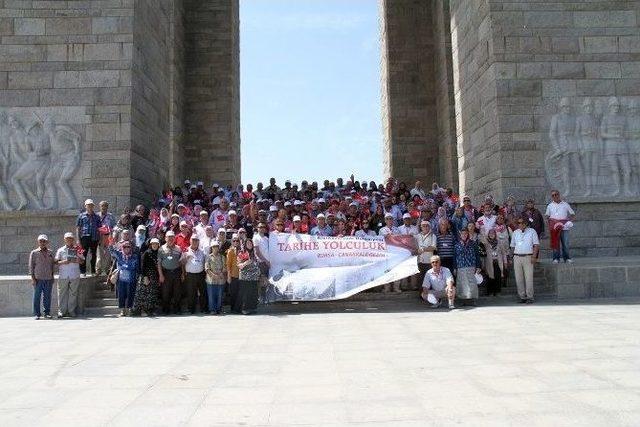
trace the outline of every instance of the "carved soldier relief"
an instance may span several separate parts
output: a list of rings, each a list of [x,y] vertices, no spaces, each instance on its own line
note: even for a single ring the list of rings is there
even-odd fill
[[[36,113],[33,122],[25,124],[19,118],[0,111],[0,209],[9,210],[78,209],[77,198],[70,184],[71,179],[77,174],[80,165],[81,149],[81,136],[70,127],[56,124],[52,117],[39,117]],[[10,195],[15,195],[11,201]]]
[[[585,98],[575,113],[571,101],[567,98],[560,99],[558,112],[552,117],[549,130],[549,146],[545,159],[545,171],[549,185],[562,191],[563,194],[575,197],[608,196],[630,197],[639,196],[640,185],[638,171],[640,152],[640,106],[637,100],[628,101],[626,109],[618,98],[612,97],[607,102],[606,108],[599,115],[592,99]]]

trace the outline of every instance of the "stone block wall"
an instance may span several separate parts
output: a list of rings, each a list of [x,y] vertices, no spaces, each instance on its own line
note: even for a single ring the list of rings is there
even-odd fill
[[[433,57],[435,53],[431,2],[416,0],[385,0],[381,2],[382,12],[382,91],[384,141],[384,175],[394,177],[412,187],[415,180],[420,179],[428,186],[439,175],[437,133],[437,121],[434,70],[435,65]]]
[[[171,122],[170,118],[172,77],[171,55],[172,49],[171,31],[173,7],[174,0],[137,0],[135,10],[134,47],[132,71],[132,110],[131,183],[131,192],[132,202],[142,201],[149,202],[149,195],[158,194],[168,183],[171,152]]]
[[[520,199],[532,194],[539,200],[544,200],[549,189],[558,185],[557,179],[545,177],[545,162],[549,161],[550,140],[549,131],[552,118],[558,111],[561,98],[566,97],[574,112],[587,99],[594,101],[596,113],[603,113],[611,96],[619,97],[625,109],[639,93],[640,28],[637,2],[596,1],[574,2],[548,2],[495,0],[471,2],[451,0],[451,8],[454,63],[461,188],[473,195],[491,193],[500,201],[509,193]],[[612,171],[604,164],[600,170],[605,187],[610,184]],[[569,178],[578,180],[584,178],[578,174]],[[581,202],[591,201],[581,198]]]
[[[215,0],[211,1],[185,0],[185,45],[186,49],[185,64],[185,142],[184,159],[186,178],[206,181],[206,186],[210,186],[215,180],[221,184],[236,184],[240,182],[240,150],[239,53],[239,0]]]
[[[28,151],[24,144],[30,137],[53,144],[53,153],[48,155],[45,168],[52,163],[68,171],[72,198],[65,193],[59,177],[47,175],[44,195],[29,196],[28,210],[54,206],[54,201],[60,200],[60,207],[78,207],[86,196],[109,200],[122,207],[127,203],[129,195],[129,152],[131,144],[131,66],[133,42],[133,0],[85,1],[3,1],[0,10],[0,112],[6,116],[0,120],[1,142],[4,153],[20,147]],[[11,178],[22,174],[27,191],[36,185],[38,166],[17,172],[22,162],[9,155],[9,170],[1,177],[9,191],[8,199],[14,208],[20,204]],[[46,120],[53,128],[43,136],[38,134]],[[63,168],[60,153],[72,156]],[[17,119],[15,129],[6,124],[8,119]],[[77,156],[73,156],[75,137],[77,145]]]

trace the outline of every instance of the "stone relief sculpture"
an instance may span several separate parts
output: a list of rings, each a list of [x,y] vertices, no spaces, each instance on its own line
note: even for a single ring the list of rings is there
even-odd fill
[[[10,190],[14,191],[17,201],[15,209],[22,210],[27,208],[38,209],[57,209],[60,205],[58,191],[66,198],[65,209],[77,208],[77,200],[69,182],[78,171],[80,164],[80,150],[81,136],[68,126],[57,125],[51,117],[43,119],[36,115],[36,120],[27,127],[16,117],[0,111],[0,206],[5,210],[13,210],[14,208],[9,199]],[[49,189],[51,202],[47,207],[45,194]]]
[[[598,121],[594,114],[594,108],[593,101],[588,98],[584,100],[582,107],[582,114],[576,118],[575,137],[577,142],[580,161],[584,176],[585,190],[584,195],[589,196],[595,192],[594,180],[596,179],[599,173],[600,151],[600,143],[598,135]]]
[[[545,158],[545,169],[548,182],[566,195],[590,197],[596,195],[619,196],[639,196],[638,167],[640,160],[640,105],[636,99],[629,103],[626,114],[619,99],[613,96],[608,101],[607,111],[598,117],[593,100],[589,98],[583,99],[581,111],[577,116],[573,116],[571,101],[567,98],[561,98],[559,105],[559,112],[552,116],[549,131],[550,148]]]

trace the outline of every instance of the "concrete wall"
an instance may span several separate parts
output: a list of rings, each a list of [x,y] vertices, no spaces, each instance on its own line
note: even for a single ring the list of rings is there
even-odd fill
[[[81,166],[71,182],[75,196],[80,203],[86,196],[108,199],[122,207],[127,203],[129,194],[129,155],[131,143],[131,68],[133,37],[133,0],[111,0],[98,2],[36,1],[4,1],[0,10],[0,110],[18,118],[27,129],[41,118],[52,117],[58,125],[68,126],[81,136]],[[49,185],[45,198],[47,204],[51,202],[52,193]],[[16,202],[13,191],[10,196],[15,208]],[[68,199],[62,198],[61,202],[66,204]]]
[[[203,179],[208,187],[215,181],[226,184],[236,184],[240,182],[240,142],[239,61],[239,0],[215,0],[211,1],[185,0],[185,45],[186,49],[185,112],[186,133],[184,162],[187,173],[185,177],[193,180]]]

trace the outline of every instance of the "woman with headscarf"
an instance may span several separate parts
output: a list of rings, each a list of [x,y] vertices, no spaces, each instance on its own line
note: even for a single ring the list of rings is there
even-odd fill
[[[148,316],[153,316],[159,300],[159,284],[157,263],[158,261],[158,250],[160,246],[160,241],[156,237],[149,240],[149,248],[142,254],[141,271],[141,277],[136,287],[133,309],[133,313],[137,315],[144,313]]]
[[[484,259],[484,270],[488,278],[487,287],[487,295],[491,295],[495,296],[501,292],[502,283],[505,278],[508,252],[504,247],[500,245],[497,236],[495,229],[490,230],[486,236],[482,235],[479,237],[486,250],[486,256]]]
[[[260,271],[255,254],[252,240],[247,239],[244,244],[237,253],[237,264],[239,271],[239,293],[238,298],[240,302],[240,312],[245,315],[255,313],[257,309],[258,297],[258,283],[260,276]]]
[[[475,301],[478,297],[478,288],[475,275],[481,272],[481,262],[478,250],[477,243],[469,239],[469,233],[467,229],[460,231],[460,236],[455,245],[456,286],[456,296],[466,301],[472,305],[475,305]]]
[[[124,230],[129,230],[133,235],[134,230],[131,224],[131,218],[129,214],[122,214],[119,219],[118,222],[114,228],[112,233],[113,241],[118,242],[121,240],[121,235]]]

